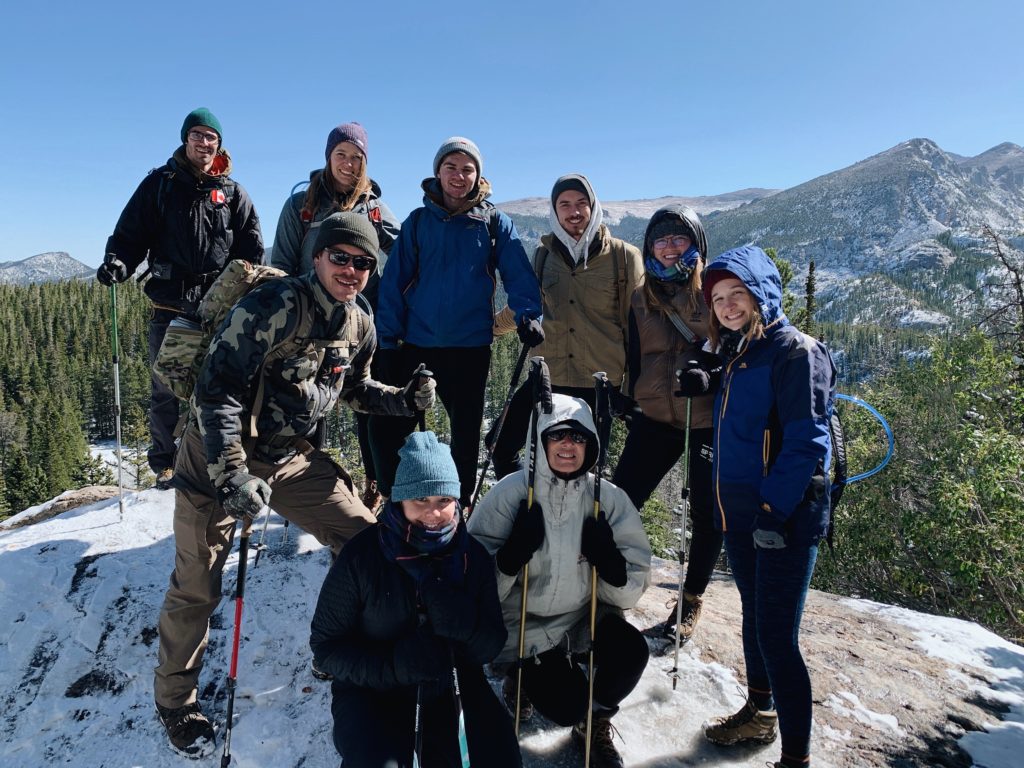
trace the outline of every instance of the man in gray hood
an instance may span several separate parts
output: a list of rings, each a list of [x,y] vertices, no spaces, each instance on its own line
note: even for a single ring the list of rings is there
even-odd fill
[[[626,368],[630,296],[644,274],[640,250],[613,236],[603,222],[603,211],[588,179],[582,173],[561,176],[552,187],[549,218],[552,231],[543,237],[532,261],[541,286],[544,340],[533,353],[544,357],[549,369],[553,391],[577,397],[594,407],[593,373],[604,370],[615,388],[622,386]],[[495,472],[499,478],[519,468],[518,454],[525,443],[531,392],[525,384],[516,394],[493,452]],[[514,318],[507,308],[496,315],[495,330],[499,334],[515,330]],[[486,439],[488,446],[494,442],[492,433]]]

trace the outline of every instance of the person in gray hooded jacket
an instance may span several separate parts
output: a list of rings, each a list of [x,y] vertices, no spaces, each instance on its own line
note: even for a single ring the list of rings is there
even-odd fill
[[[652,552],[638,512],[624,492],[602,479],[600,517],[594,518],[594,469],[600,452],[597,431],[589,406],[580,399],[554,393],[552,413],[539,416],[534,501],[527,507],[527,474],[525,469],[506,476],[488,492],[469,519],[468,530],[495,556],[499,595],[509,636],[497,662],[517,661],[523,566],[529,564],[524,655],[530,661],[522,666],[523,693],[540,713],[559,725],[573,726],[573,741],[583,749],[588,697],[588,680],[584,671],[588,653],[592,566],[596,568],[598,612],[594,646],[595,673],[592,704],[591,765],[595,768],[618,768],[623,765],[612,740],[611,718],[639,681],[648,661],[648,646],[640,631],[625,620],[623,611],[634,606],[647,586]]]

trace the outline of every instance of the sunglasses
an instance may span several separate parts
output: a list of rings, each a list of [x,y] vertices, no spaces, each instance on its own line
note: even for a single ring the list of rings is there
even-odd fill
[[[563,428],[561,429],[555,429],[547,431],[543,436],[545,441],[550,442],[560,442],[567,437],[575,444],[584,444],[587,440],[587,436],[583,433],[577,430],[570,428]]]
[[[354,256],[346,252],[329,249],[325,249],[329,260],[333,264],[339,266],[346,266],[351,262],[354,269],[363,271],[375,269],[377,264],[377,259],[371,256],[361,255]]]

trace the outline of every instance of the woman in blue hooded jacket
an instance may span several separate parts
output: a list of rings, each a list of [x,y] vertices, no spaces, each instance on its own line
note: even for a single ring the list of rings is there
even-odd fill
[[[808,766],[812,702],[810,680],[797,641],[803,608],[820,541],[825,534],[830,516],[828,476],[832,448],[829,427],[835,393],[836,370],[826,346],[791,326],[781,309],[782,283],[776,266],[762,249],[748,246],[726,252],[708,264],[703,281],[704,297],[712,311],[708,343],[724,360],[721,385],[715,399],[713,479],[717,526],[723,531],[728,558],[742,602],[742,635],[749,697],[740,712],[714,720],[704,730],[708,739],[718,744],[771,743],[781,731],[783,755],[774,767]]]

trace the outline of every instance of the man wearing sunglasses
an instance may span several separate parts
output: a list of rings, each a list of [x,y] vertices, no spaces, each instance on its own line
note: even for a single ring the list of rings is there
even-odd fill
[[[324,219],[315,242],[313,269],[304,275],[268,281],[247,293],[231,310],[213,339],[193,395],[196,416],[183,433],[175,464],[175,567],[159,619],[160,650],[154,685],[155,702],[173,748],[188,757],[202,757],[214,749],[213,729],[199,707],[198,686],[210,617],[220,602],[222,572],[239,519],[247,524],[268,506],[336,552],[353,536],[375,520],[358,498],[351,477],[320,448],[324,419],[341,400],[359,412],[411,417],[434,404],[433,379],[415,375],[406,387],[386,386],[370,378],[370,365],[376,346],[373,322],[354,301],[375,265],[378,242],[375,228],[364,215],[345,211]]]
[[[132,195],[107,242],[104,259],[97,271],[97,278],[104,286],[126,281],[145,259],[147,263],[145,292],[154,304],[148,331],[149,360],[151,368],[170,322],[180,314],[194,314],[202,297],[230,259],[242,259],[255,264],[262,262],[264,250],[258,217],[245,190],[230,177],[232,159],[222,144],[221,122],[207,108],[198,108],[187,114],[180,131],[181,144],[166,164],[150,172]],[[152,442],[147,459],[161,489],[170,488],[175,447],[174,432],[179,416],[179,400],[152,372],[149,420]]]

